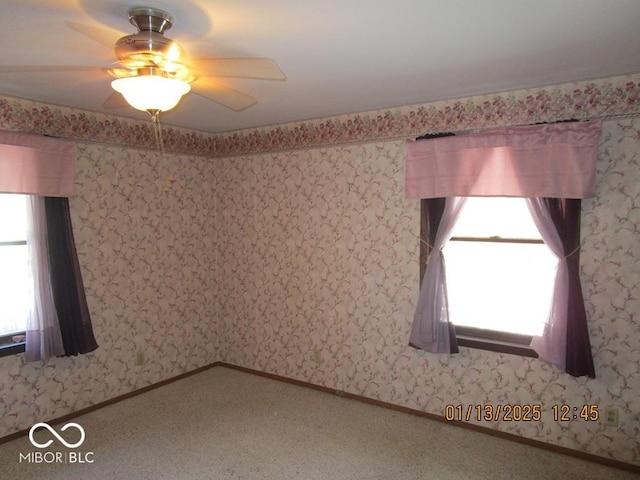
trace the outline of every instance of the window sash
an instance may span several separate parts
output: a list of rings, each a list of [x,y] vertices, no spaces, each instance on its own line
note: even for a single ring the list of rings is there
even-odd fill
[[[493,241],[467,242],[455,242],[449,241],[443,250],[446,268],[449,319],[455,326],[465,326],[501,332],[518,333],[529,335],[541,334],[551,304],[555,269],[557,259],[542,242],[497,242]]]
[[[494,236],[496,237],[453,237],[448,241],[469,242],[475,242],[498,243],[528,244],[544,244],[544,241],[541,239],[525,238],[506,238],[500,237]]]
[[[0,247],[11,246],[18,246],[25,245],[25,247],[27,243],[26,240],[17,240],[15,241],[0,241]]]

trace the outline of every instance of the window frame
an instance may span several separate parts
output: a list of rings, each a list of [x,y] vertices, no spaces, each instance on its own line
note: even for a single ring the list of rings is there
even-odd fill
[[[0,336],[0,357],[3,357],[17,354],[25,352],[26,346],[26,332],[19,332],[8,335]],[[24,340],[19,341],[15,341],[15,337],[19,337],[21,336],[25,337]]]
[[[539,358],[537,354],[530,346],[533,337],[529,335],[464,326],[454,325],[457,342],[459,346],[535,358]],[[420,282],[422,282],[425,274],[427,260],[432,249],[428,241],[428,225],[425,213],[427,199],[422,199],[420,203]],[[545,242],[535,239],[518,239],[498,237],[493,238],[481,237],[452,237],[449,241],[473,241],[503,243],[521,243],[540,244]]]

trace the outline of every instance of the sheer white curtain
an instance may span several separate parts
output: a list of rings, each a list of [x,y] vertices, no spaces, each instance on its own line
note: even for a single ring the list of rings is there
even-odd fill
[[[557,268],[552,300],[550,311],[546,320],[542,336],[534,336],[531,345],[540,358],[556,365],[564,371],[566,366],[566,341],[568,302],[569,279],[567,261],[565,257],[563,244],[548,210],[543,206],[544,198],[528,198],[526,201],[534,221],[546,245],[559,260]]]
[[[452,353],[451,348],[450,327],[446,286],[446,270],[442,250],[451,237],[452,232],[466,199],[462,197],[448,197],[444,209],[430,253],[415,313],[410,339],[410,345],[434,353]]]
[[[65,354],[53,298],[48,253],[44,202],[44,198],[31,195],[27,204],[27,244],[32,284],[31,293],[32,297],[31,306],[27,320],[25,361],[38,361]]]

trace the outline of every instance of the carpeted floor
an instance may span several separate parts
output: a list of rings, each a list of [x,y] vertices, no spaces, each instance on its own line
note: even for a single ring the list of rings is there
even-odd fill
[[[393,479],[465,479],[578,479],[582,480],[639,479],[638,475],[402,413],[230,369],[217,367],[74,419],[86,432],[85,442],[74,450],[67,449],[42,427],[35,432],[34,439],[40,443],[55,440],[46,450],[53,452],[41,464],[23,457],[37,450],[26,437],[0,445],[0,476],[3,480],[56,479],[73,480],[138,479]],[[70,443],[78,442],[79,432],[71,427],[61,435]],[[58,450],[64,455],[76,451],[75,459],[66,456],[59,461],[54,457]]]

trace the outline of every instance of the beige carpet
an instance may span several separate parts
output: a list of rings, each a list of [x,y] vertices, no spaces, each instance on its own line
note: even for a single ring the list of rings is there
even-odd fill
[[[87,439],[74,451],[78,454],[73,464],[65,456],[60,464],[53,458],[57,450],[66,455],[69,451],[42,427],[33,436],[38,443],[54,440],[50,447],[49,463],[20,462],[20,457],[36,450],[26,437],[0,445],[0,476],[3,480],[56,479],[72,480],[100,479],[396,479],[594,479],[636,479],[640,476],[444,424],[281,382],[221,367],[217,367],[179,381],[82,416],[74,420],[84,428]],[[79,432],[71,428],[61,436],[71,444],[79,440]]]

